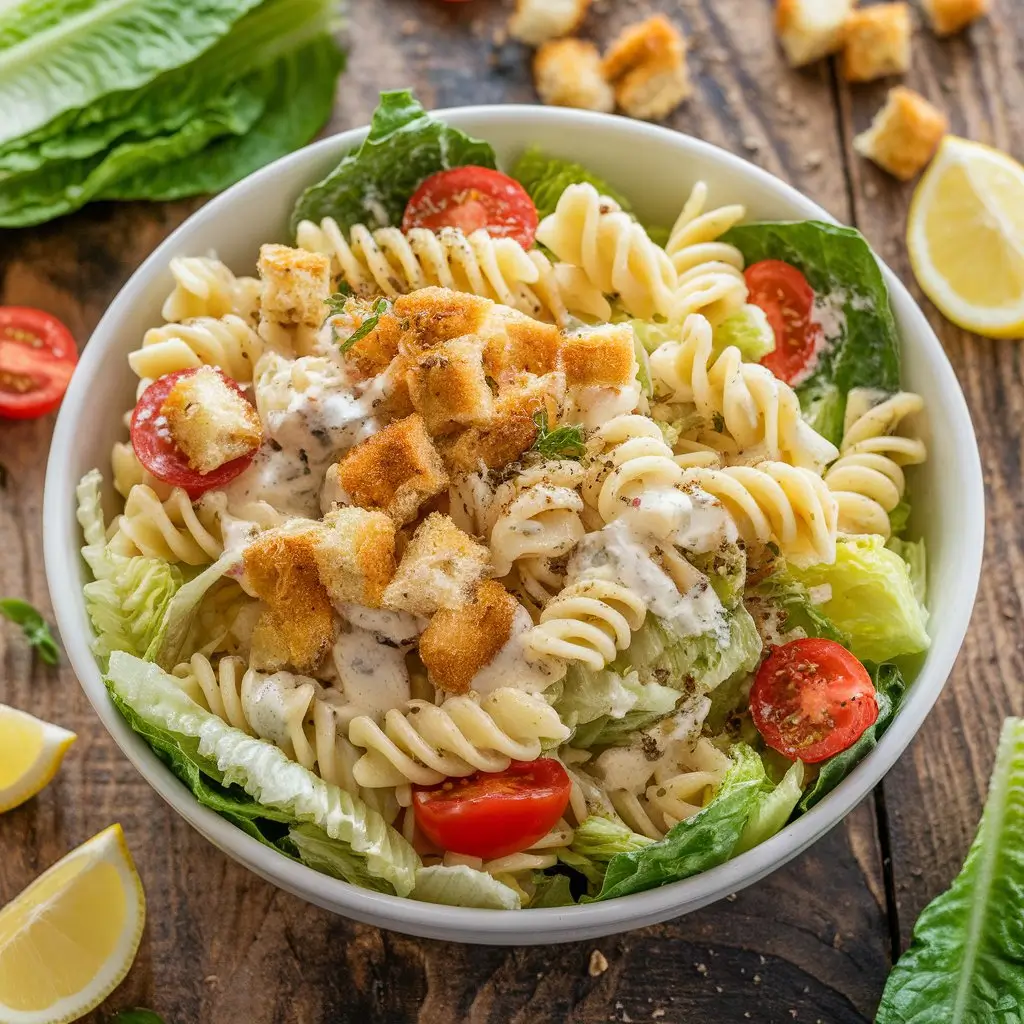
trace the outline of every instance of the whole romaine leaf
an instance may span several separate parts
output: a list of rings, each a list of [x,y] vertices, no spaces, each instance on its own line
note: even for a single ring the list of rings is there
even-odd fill
[[[926,907],[915,926],[911,946],[895,966],[886,984],[875,1024],[999,1024],[1019,1021],[1024,1010],[1024,771],[1024,719],[1009,719],[1003,726],[988,796],[979,828],[962,870],[949,889]]]
[[[816,221],[745,224],[732,228],[722,240],[739,247],[748,265],[766,259],[779,259],[800,268],[819,297],[829,297],[843,309],[836,325],[837,335],[829,339],[812,375],[797,388],[804,414],[817,431],[837,445],[841,440],[847,393],[854,387],[867,387],[896,392],[900,383],[900,360],[899,337],[880,266],[864,237],[857,230]]]
[[[33,131],[65,112],[82,108],[110,93],[139,88],[167,70],[189,63],[228,33],[234,24],[262,0],[204,0],[200,3],[181,3],[176,0],[123,0],[117,3],[88,3],[81,0],[17,0],[0,11],[0,144]]]
[[[513,889],[486,873],[464,865],[447,866],[436,865],[419,869],[416,876],[416,886],[412,893],[412,898],[425,902],[450,906],[497,910],[518,910],[522,906],[519,894]]]
[[[804,794],[798,805],[798,813],[806,812],[840,784],[870,751],[874,749],[896,715],[906,692],[906,684],[899,668],[891,664],[883,664],[875,668],[872,673],[878,707],[878,717],[875,723],[867,729],[851,747],[835,755],[820,765],[817,777]]]
[[[496,165],[494,152],[488,143],[475,139],[429,115],[409,91],[383,92],[367,137],[360,147],[345,156],[334,171],[304,192],[297,202],[292,215],[292,231],[303,218],[317,222],[330,215],[346,231],[359,222],[373,229],[400,223],[406,204],[423,180],[441,170],[472,164],[492,168]]]
[[[673,826],[664,839],[638,850],[616,854],[610,861],[602,888],[596,899],[603,900],[640,892],[689,877],[723,863],[731,857],[760,795],[769,785],[762,761],[755,751],[743,744],[737,744],[732,753],[734,762],[711,802],[694,816]]]

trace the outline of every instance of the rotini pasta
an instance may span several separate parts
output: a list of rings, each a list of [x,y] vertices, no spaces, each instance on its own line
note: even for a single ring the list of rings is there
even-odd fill
[[[172,490],[171,486],[155,478],[143,468],[136,455],[131,443],[118,442],[113,445],[111,453],[113,484],[115,488],[122,497],[127,498],[132,488],[138,484],[145,484],[163,501],[167,500]]]
[[[686,482],[694,485],[719,500],[730,514],[741,537],[749,546],[763,546],[775,541],[784,556],[798,566],[835,562],[838,511],[836,500],[826,484],[818,475],[806,469],[778,462],[765,461],[752,466],[733,466],[720,469],[690,469],[685,472]]]
[[[214,561],[222,554],[224,549],[218,525],[214,517],[198,512],[184,490],[174,487],[165,501],[147,484],[137,484],[130,489],[123,514],[116,518],[110,545],[112,552],[129,555],[139,554],[171,562],[192,565],[203,565]]]
[[[686,318],[679,341],[664,342],[650,357],[651,373],[660,386],[668,390],[671,402],[693,403],[704,424],[696,439],[744,462],[757,458],[784,462],[820,473],[839,453],[835,447],[803,421],[798,398],[793,390],[763,366],[744,362],[738,349],[731,346],[714,357],[711,324],[699,313]]]
[[[558,714],[542,698],[504,686],[479,699],[469,696],[451,697],[438,706],[419,700],[410,701],[406,712],[394,708],[386,713],[382,727],[365,715],[352,720],[348,737],[355,746],[367,750],[354,767],[354,777],[361,786],[376,788],[410,782],[422,785],[436,784],[447,777],[465,777],[476,771],[502,772],[512,760],[535,760],[545,746],[554,746],[568,738],[569,730],[560,720]]]
[[[216,366],[239,383],[249,383],[253,378],[254,367],[263,350],[263,342],[255,330],[242,318],[234,314],[228,314],[220,318],[200,317],[180,323],[176,322],[148,330],[144,336],[142,346],[129,354],[128,361],[134,372],[144,380],[151,380],[172,372],[199,367],[204,364]]]
[[[249,277],[236,277],[222,261],[209,257],[180,257],[170,260],[170,270],[176,285],[162,307],[162,317],[169,322],[178,322],[200,317],[218,317],[234,314],[253,324],[260,301],[261,285],[257,279]]]
[[[903,498],[906,486],[903,466],[923,463],[927,456],[926,447],[920,439],[896,435],[899,425],[907,417],[920,412],[924,406],[923,398],[915,394],[901,391],[862,412],[857,407],[860,396],[852,392],[848,400],[848,426],[842,440],[839,459],[830,466],[824,477],[838,504],[838,532],[849,534],[879,534],[887,539],[891,533],[890,514]]]
[[[542,221],[537,231],[537,240],[553,252],[558,259],[581,269],[589,282],[604,294],[617,296],[628,313],[635,317],[648,320],[656,316],[666,317],[671,313],[678,280],[676,272],[667,254],[650,239],[643,227],[622,210],[614,200],[600,195],[591,184],[570,185],[563,193],[554,212]]]

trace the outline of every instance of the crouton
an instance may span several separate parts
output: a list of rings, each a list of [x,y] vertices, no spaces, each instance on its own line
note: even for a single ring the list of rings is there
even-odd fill
[[[559,368],[560,332],[555,325],[538,321],[518,311],[502,305],[496,305],[479,333],[485,342],[484,365],[486,373],[495,379],[510,371],[525,371],[536,374],[544,374]]]
[[[374,608],[380,607],[383,593],[395,573],[396,528],[392,519],[383,513],[348,506],[337,508],[327,514],[315,539],[314,554],[320,578],[335,606],[351,602]]]
[[[423,353],[412,363],[405,376],[411,402],[415,410],[421,415],[429,433],[436,436],[443,435],[465,426],[481,425],[489,421],[493,413],[493,398],[485,374],[481,343],[473,338],[462,338],[446,342]]]
[[[321,580],[316,554],[321,523],[298,520],[285,527],[261,533],[244,551],[245,578],[250,592],[261,599],[267,606],[258,626],[259,644],[254,633],[253,648],[258,648],[260,666],[275,671],[288,664],[299,672],[312,672],[330,649],[334,636],[334,614],[329,592]]]
[[[547,415],[549,423],[557,422],[565,396],[565,376],[560,370],[540,376],[524,373],[511,376],[501,382],[493,419],[486,427],[468,429],[444,447],[443,456],[453,472],[475,472],[482,466],[493,469],[501,468],[516,460],[532,446],[538,435],[538,427],[534,418],[542,411]]]
[[[990,0],[923,0],[923,6],[933,31],[941,37],[959,32],[976,19],[988,13],[991,5]]]
[[[626,114],[634,118],[655,120],[668,116],[692,91],[687,72],[685,40],[678,28],[663,15],[657,15],[643,21],[627,26],[613,42],[603,61],[603,70],[606,79],[613,84],[616,102]]]
[[[568,38],[545,43],[536,53],[533,64],[534,84],[543,104],[585,109],[608,113],[614,111],[615,99],[613,91],[603,75],[600,54],[594,44],[575,38]]]
[[[635,379],[637,368],[633,332],[628,324],[610,324],[592,328],[588,327],[563,335],[561,353],[567,388],[598,386],[606,387],[627,385]]]
[[[835,53],[842,47],[846,20],[854,8],[856,0],[777,0],[775,16],[775,29],[789,64],[794,67],[803,66]]]
[[[900,86],[890,90],[886,104],[876,115],[870,127],[855,137],[853,143],[855,150],[901,180],[909,180],[919,173],[929,161],[949,127],[947,117],[923,97],[909,88]]]
[[[455,609],[443,608],[436,613],[420,638],[419,653],[434,685],[445,692],[458,694],[467,693],[477,673],[490,663],[510,638],[518,602],[501,584],[493,580],[487,580],[479,584],[470,600]]]
[[[515,12],[508,24],[509,35],[531,46],[539,46],[551,40],[572,34],[580,27],[592,0],[517,0]]]
[[[355,368],[362,380],[373,377],[384,371],[397,355],[402,332],[398,318],[391,311],[378,316],[376,324],[368,333],[350,345],[344,352],[346,363]],[[345,339],[356,332],[373,313],[374,303],[354,298],[346,302],[344,312],[332,321],[337,325],[339,338]]]
[[[845,22],[842,72],[848,82],[864,82],[887,76],[904,74],[910,68],[912,24],[909,6],[903,2],[885,3],[854,11]]]
[[[337,481],[355,504],[365,509],[385,512],[399,525],[412,521],[423,502],[447,488],[449,480],[442,461],[427,432],[421,415],[414,414],[388,426],[350,450],[338,464]]]
[[[396,574],[384,592],[383,599],[385,607],[424,616],[431,616],[441,608],[457,608],[471,598],[477,583],[486,575],[490,561],[489,550],[457,527],[450,517],[436,512],[429,515],[416,530],[403,555]]]
[[[263,283],[261,311],[264,320],[280,325],[319,328],[328,314],[326,300],[330,294],[330,258],[324,255],[276,244],[264,244],[259,251],[258,271]]]
[[[491,300],[477,296],[444,288],[430,286],[396,298],[393,309],[403,332],[401,347],[406,354],[415,354],[450,340],[478,333],[494,305]]]
[[[178,380],[171,389],[160,411],[166,419],[171,437],[185,455],[191,468],[201,474],[206,474],[235,459],[251,454],[262,444],[262,426],[255,409],[237,390],[229,385],[219,371],[209,366],[202,366],[193,373]]]

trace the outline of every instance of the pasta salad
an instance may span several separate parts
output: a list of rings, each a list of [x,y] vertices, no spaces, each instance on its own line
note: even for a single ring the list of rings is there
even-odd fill
[[[367,141],[297,200],[291,244],[263,244],[253,276],[238,276],[212,254],[172,259],[173,286],[161,316],[128,356],[139,386],[109,470],[121,511],[107,524],[98,469],[77,489],[90,581],[84,592],[109,693],[119,710],[201,802],[283,855],[363,887],[431,902],[492,909],[556,907],[626,895],[705,871],[767,839],[830,792],[877,742],[902,702],[905,659],[927,648],[924,542],[910,539],[909,468],[925,460],[921,398],[900,388],[898,337],[878,264],[858,232],[818,222],[747,224],[745,209],[698,182],[669,230],[640,222],[623,193],[578,165],[531,150],[503,173],[490,147],[429,116],[408,93],[384,94]]]

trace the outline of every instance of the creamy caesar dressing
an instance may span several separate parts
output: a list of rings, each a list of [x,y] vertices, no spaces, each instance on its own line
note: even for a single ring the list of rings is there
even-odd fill
[[[672,543],[684,550],[697,554],[705,554],[720,550],[723,546],[736,544],[739,537],[735,522],[721,502],[699,488],[693,488],[688,491],[690,510],[688,522],[671,536]]]
[[[501,687],[511,687],[533,693],[543,691],[563,674],[549,662],[535,663],[528,659],[525,648],[525,635],[534,625],[529,612],[520,604],[514,613],[510,637],[493,659],[474,676],[470,684],[470,689],[482,695],[486,695]]]
[[[285,450],[275,442],[265,443],[257,452],[252,464],[239,476],[223,489],[230,507],[263,500],[285,515],[313,518],[318,516],[320,488],[325,466],[312,463],[305,451]]]
[[[293,739],[302,728],[304,720],[319,687],[315,680],[284,671],[266,675],[250,670],[243,678],[240,696],[244,717],[255,734],[288,751],[293,748]]]
[[[416,616],[411,613],[380,608],[371,608],[354,603],[344,602],[336,606],[339,614],[356,628],[372,633],[379,642],[403,648],[408,648],[415,645],[420,635],[429,623],[428,619]]]
[[[371,631],[346,624],[342,627],[332,651],[332,658],[342,690],[347,700],[367,715],[381,717],[390,709],[403,707],[411,697],[409,675],[403,650],[390,641],[383,641]]]
[[[588,429],[597,429],[612,418],[634,412],[640,403],[642,395],[642,387],[638,381],[634,381],[627,385],[609,387],[593,386],[573,388],[568,395],[563,422],[580,425]]]

